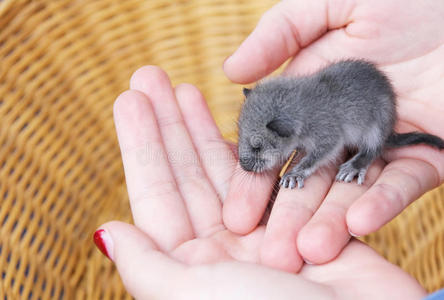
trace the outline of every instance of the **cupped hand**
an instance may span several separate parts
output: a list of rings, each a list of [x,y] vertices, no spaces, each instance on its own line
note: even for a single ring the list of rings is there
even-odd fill
[[[376,62],[392,81],[398,96],[398,132],[415,131],[427,132],[444,138],[444,97],[444,17],[444,1],[387,0],[367,1],[352,0],[296,1],[287,0],[279,3],[265,13],[255,29],[234,54],[225,61],[224,71],[230,79],[239,83],[249,83],[264,77],[290,58],[290,62],[285,70],[287,74],[303,74],[312,72],[331,62],[346,58],[363,58]],[[323,263],[334,258],[348,242],[350,236],[349,231],[356,235],[364,235],[375,231],[399,214],[404,208],[427,191],[444,183],[444,152],[425,146],[411,146],[386,152],[381,160],[375,161],[363,187],[352,183],[333,183],[336,168],[325,169],[313,175],[301,190],[281,190],[276,200],[265,234],[261,256],[262,263],[295,272],[302,266],[302,259],[316,263]],[[254,186],[245,186],[245,175],[240,171],[235,174],[224,208],[224,220],[227,227],[234,232],[247,233],[255,227],[262,215],[273,187],[271,178],[263,177],[254,180]],[[284,255],[290,263],[283,264],[281,259]]]
[[[305,266],[300,274],[296,275],[269,268],[258,264],[260,260],[259,253],[264,234],[264,226],[259,226],[244,237],[228,231],[222,222],[222,199],[226,194],[235,159],[228,144],[224,142],[199,91],[191,85],[180,85],[173,89],[166,74],[156,67],[145,67],[138,70],[131,79],[131,89],[118,96],[114,108],[115,121],[121,150],[130,202],[135,226],[115,221],[103,225],[95,236],[104,246],[104,251],[115,263],[127,289],[137,299],[291,299],[298,297],[306,299],[391,299],[398,297],[405,299],[419,299],[424,295],[424,291],[415,280],[377,255],[373,250],[357,241],[351,242],[335,262],[320,266]]]
[[[114,221],[101,226],[101,235],[106,241],[109,256],[115,263],[122,280],[128,292],[137,299],[160,299],[164,300],[185,299],[201,299],[260,300],[277,299],[281,300],[292,299],[353,300],[394,299],[417,300],[423,299],[426,294],[423,288],[410,276],[399,268],[386,261],[370,248],[357,240],[350,242],[335,260],[323,265],[305,265],[299,274],[290,273],[249,262],[244,262],[232,257],[225,257],[223,243],[212,249],[213,262],[203,263],[193,262],[200,253],[189,253],[181,259],[175,258],[174,251],[161,250],[150,236],[136,227],[125,223]],[[183,243],[194,243],[197,238]],[[184,258],[192,262],[187,263],[182,262]],[[206,249],[204,255],[211,254]]]

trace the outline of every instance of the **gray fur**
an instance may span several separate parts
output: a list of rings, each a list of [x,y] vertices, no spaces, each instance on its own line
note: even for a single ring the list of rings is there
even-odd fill
[[[366,171],[373,160],[379,156],[386,145],[393,147],[411,144],[424,143],[440,148],[444,143],[439,137],[417,133],[398,135],[392,131],[396,120],[395,95],[388,78],[371,63],[360,60],[345,60],[333,64],[312,75],[300,77],[277,77],[264,81],[251,90],[245,89],[246,98],[239,117],[239,151],[240,163],[245,171],[261,172],[281,167],[294,150],[303,150],[306,154],[295,166],[282,177],[280,184],[286,188],[303,187],[305,179],[323,165],[336,159],[345,147],[357,149],[356,155],[340,166],[336,180],[350,182],[357,176],[359,185],[364,182]]]

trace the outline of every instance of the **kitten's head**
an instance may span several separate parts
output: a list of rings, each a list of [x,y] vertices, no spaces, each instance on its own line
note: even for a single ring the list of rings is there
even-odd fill
[[[287,118],[282,117],[279,112],[275,108],[275,99],[270,99],[274,96],[255,88],[254,90],[244,89],[244,94],[246,98],[239,117],[239,136],[238,145],[240,166],[246,171],[250,171],[259,173],[279,167],[283,165],[289,157],[293,150],[294,138],[295,133],[292,121]]]

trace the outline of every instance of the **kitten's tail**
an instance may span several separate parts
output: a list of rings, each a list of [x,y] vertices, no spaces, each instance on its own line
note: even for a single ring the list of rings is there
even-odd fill
[[[441,150],[444,149],[444,140],[437,136],[429,134],[424,133],[414,132],[400,134],[393,132],[388,138],[386,142],[386,147],[394,148],[409,145],[424,144],[432,146],[437,148]]]

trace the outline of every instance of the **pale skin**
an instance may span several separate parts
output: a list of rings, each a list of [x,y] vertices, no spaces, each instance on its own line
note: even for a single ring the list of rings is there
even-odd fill
[[[227,182],[233,171],[235,158],[230,147],[223,139],[213,120],[203,97],[195,87],[184,83],[173,89],[166,74],[157,67],[148,66],[137,70],[131,79],[130,90],[121,94],[115,102],[114,109],[115,122],[123,161],[130,203],[135,226],[115,221],[103,224],[105,244],[110,257],[114,262],[128,291],[137,299],[284,299],[351,299],[420,299],[426,294],[421,286],[411,277],[397,267],[389,263],[367,246],[357,241],[351,241],[334,261],[323,265],[304,265],[299,275],[270,268],[261,264],[261,248],[265,232],[264,226],[257,227],[246,235],[238,235],[228,230],[222,221],[222,196],[228,192]],[[368,177],[375,178],[378,172],[372,171]],[[346,196],[350,200],[356,196],[350,193]],[[172,160],[172,152],[179,156]],[[220,159],[206,159],[216,156]]]
[[[236,51],[224,64],[224,71],[233,82],[250,83],[264,77],[291,57],[291,61],[284,72],[288,74],[301,74],[313,72],[323,65],[344,58],[363,58],[376,62],[392,81],[397,94],[399,123],[395,126],[398,132],[419,131],[430,133],[444,138],[444,36],[444,1],[385,0],[367,1],[352,0],[294,1],[280,1],[263,16],[255,29]],[[304,260],[319,264],[333,260],[347,244],[351,233],[361,236],[374,232],[396,216],[406,207],[427,191],[444,183],[444,152],[425,146],[411,146],[385,152],[382,158],[374,163],[364,185],[334,182],[335,168],[321,170],[306,180],[304,189],[297,190],[280,189],[266,229],[259,258],[263,264],[292,272],[300,270]],[[245,184],[245,175],[240,171],[235,173],[223,211],[225,226],[234,232],[242,234],[249,232],[255,228],[264,211],[272,189],[271,177],[277,174],[255,178],[253,187]]]

